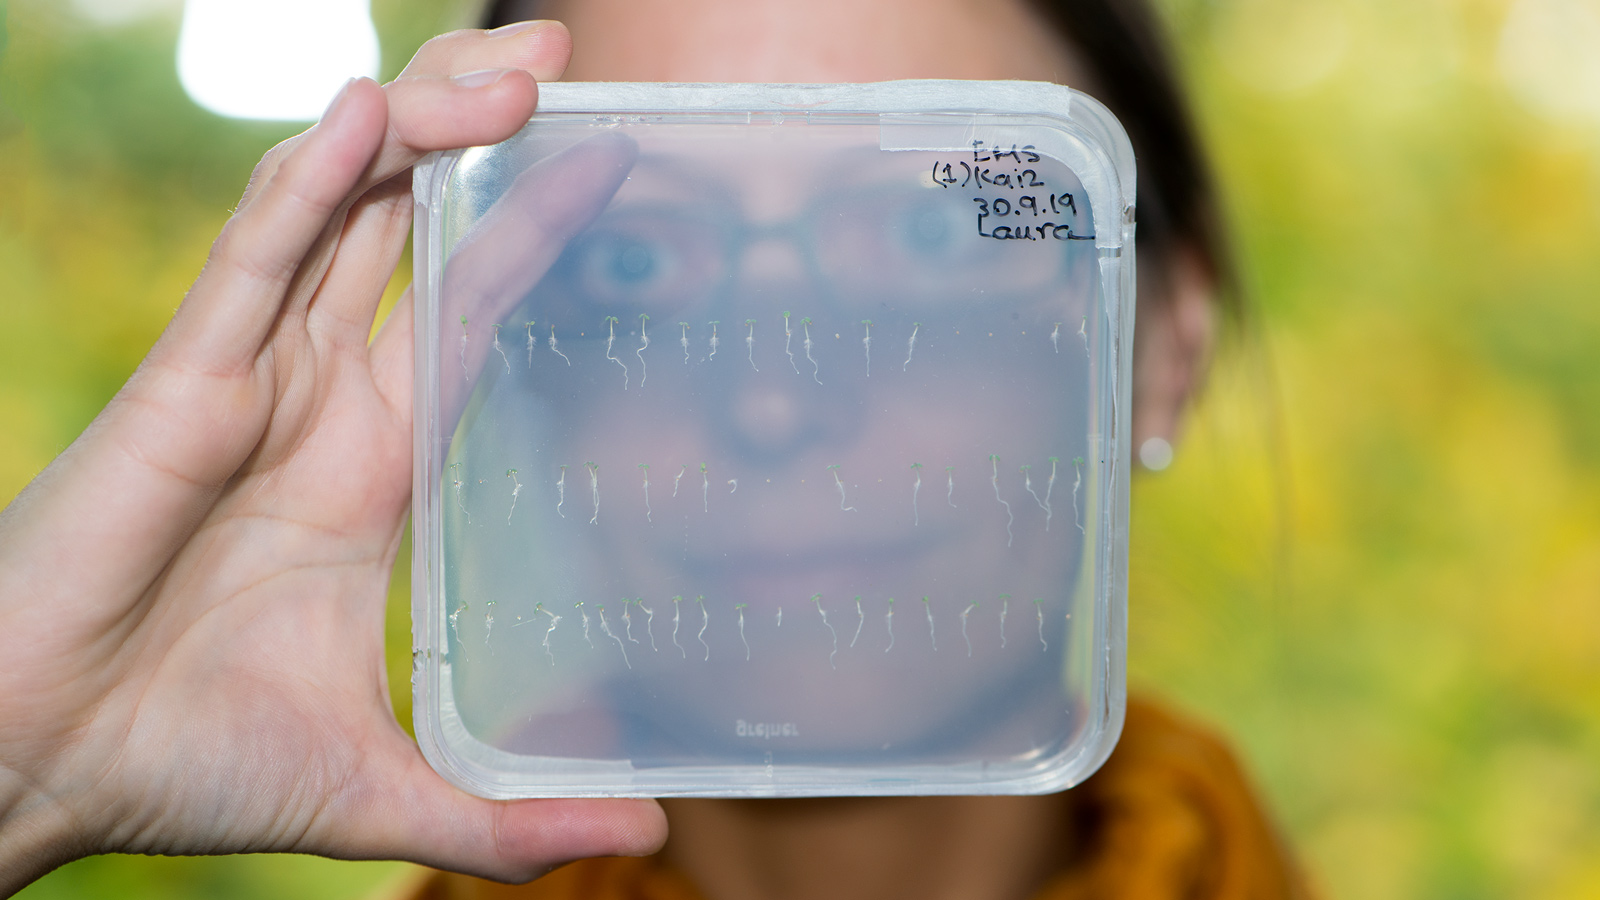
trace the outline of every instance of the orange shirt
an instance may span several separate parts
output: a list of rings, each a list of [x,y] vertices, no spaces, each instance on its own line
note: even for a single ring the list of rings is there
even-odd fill
[[[1105,766],[1083,784],[1061,795],[1064,813],[1078,823],[1086,841],[1065,851],[1057,874],[1036,895],[1036,900],[1088,900],[1095,897],[1134,900],[1271,900],[1275,898],[1306,898],[1312,896],[1228,748],[1211,733],[1146,701],[1131,699],[1122,739]],[[409,900],[704,900],[692,883],[657,856],[638,859],[605,858],[576,862],[527,885],[505,885],[455,874],[433,873],[402,893]]]

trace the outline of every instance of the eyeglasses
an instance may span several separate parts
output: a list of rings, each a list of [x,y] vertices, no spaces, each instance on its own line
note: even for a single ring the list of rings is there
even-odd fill
[[[910,315],[935,316],[990,302],[1028,304],[1059,299],[1062,291],[1092,290],[1094,243],[1072,230],[1085,216],[1048,197],[974,198],[963,192],[919,185],[911,188],[826,192],[815,198],[797,218],[777,223],[752,223],[729,196],[701,196],[691,203],[630,202],[626,185],[610,209],[571,242],[528,299],[535,315],[548,322],[584,327],[611,315],[628,322],[643,314],[659,321],[699,315],[726,315],[733,304],[751,299],[749,286],[759,284],[760,298],[810,300],[812,308],[848,314],[882,309],[885,303]],[[751,270],[748,249],[769,240],[792,244],[803,263],[799,270],[775,279]]]

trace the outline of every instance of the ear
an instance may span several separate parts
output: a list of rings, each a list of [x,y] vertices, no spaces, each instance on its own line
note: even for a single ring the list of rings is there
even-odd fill
[[[1133,370],[1133,456],[1139,460],[1147,441],[1157,437],[1174,446],[1181,432],[1186,408],[1203,383],[1214,340],[1217,283],[1209,269],[1194,250],[1181,246],[1150,268],[1159,270],[1141,272],[1142,293],[1137,308]],[[1164,468],[1159,450],[1154,459],[1144,458],[1147,467]]]

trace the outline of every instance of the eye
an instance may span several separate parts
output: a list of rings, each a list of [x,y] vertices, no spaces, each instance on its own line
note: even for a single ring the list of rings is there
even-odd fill
[[[817,218],[830,224],[818,233],[817,259],[842,295],[868,298],[875,302],[887,297],[921,305],[966,302],[976,297],[997,298],[1025,294],[1061,276],[1068,250],[1082,250],[1081,243],[1068,248],[1064,242],[995,240],[992,236],[999,217],[996,210],[1005,210],[1015,221],[1007,231],[1033,227],[1031,209],[1026,222],[1015,200],[989,197],[983,219],[968,193],[919,189],[867,192],[837,197],[819,205]]]
[[[557,268],[565,302],[627,316],[642,312],[657,315],[703,301],[711,292],[723,267],[720,238],[714,228],[697,219],[660,212],[639,211],[619,213],[603,219],[571,244]]]
[[[674,270],[682,267],[672,248],[661,241],[652,241],[626,234],[603,234],[591,236],[581,246],[576,268],[579,282],[591,298],[602,303],[635,301],[653,292],[659,292],[672,281]]]

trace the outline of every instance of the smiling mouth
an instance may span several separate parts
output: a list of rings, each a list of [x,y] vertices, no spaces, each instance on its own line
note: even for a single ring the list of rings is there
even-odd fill
[[[818,592],[828,597],[880,592],[873,586],[887,584],[907,585],[919,572],[929,574],[931,560],[953,553],[960,529],[926,528],[923,533],[876,541],[829,539],[794,548],[749,546],[713,553],[672,554],[660,560],[682,575],[684,582],[715,587],[743,601],[765,605],[806,602]]]

